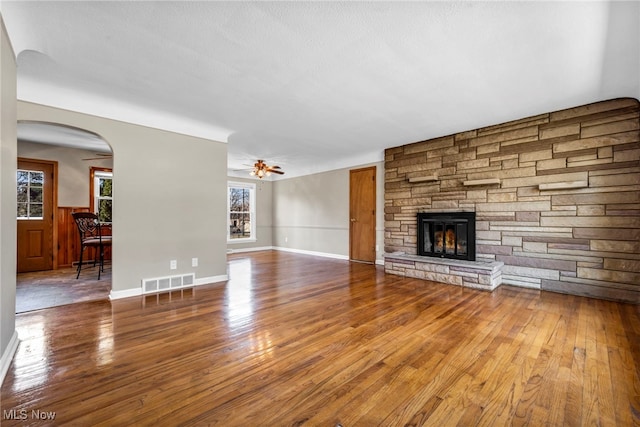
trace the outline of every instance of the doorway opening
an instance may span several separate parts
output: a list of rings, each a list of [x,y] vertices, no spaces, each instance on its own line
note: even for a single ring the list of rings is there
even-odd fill
[[[24,312],[79,302],[107,299],[111,291],[111,262],[107,263],[99,281],[96,266],[83,264],[79,280],[76,276],[80,245],[77,227],[71,213],[75,211],[92,211],[96,202],[90,190],[94,177],[90,173],[91,169],[112,171],[113,163],[111,148],[99,135],[85,130],[54,123],[19,121],[18,126],[18,207],[17,218],[19,230],[16,243],[18,255],[16,285],[16,314]],[[97,201],[98,208],[113,204],[108,195]],[[53,174],[35,166],[53,165]],[[50,227],[42,230],[34,229],[38,225]],[[47,196],[48,192],[52,192],[52,197]]]

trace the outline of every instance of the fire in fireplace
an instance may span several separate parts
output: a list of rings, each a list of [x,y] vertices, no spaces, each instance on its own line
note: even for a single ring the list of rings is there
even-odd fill
[[[469,260],[475,261],[475,212],[448,212],[446,213],[418,213],[418,254],[424,256]]]

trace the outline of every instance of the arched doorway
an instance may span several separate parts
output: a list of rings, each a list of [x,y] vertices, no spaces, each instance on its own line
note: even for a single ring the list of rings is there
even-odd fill
[[[56,174],[51,179],[54,193],[52,210],[44,219],[51,220],[51,252],[38,255],[50,258],[51,262],[46,268],[39,264],[30,269],[19,268],[16,283],[16,313],[82,301],[107,298],[111,288],[110,263],[107,264],[107,271],[98,282],[95,268],[83,268],[79,279],[75,279],[80,246],[76,227],[70,213],[76,211],[88,211],[96,208],[94,195],[91,191],[95,177],[91,175],[91,170],[101,170],[105,174],[113,172],[113,159],[111,148],[107,142],[97,134],[86,130],[55,123],[32,121],[19,121],[17,126],[18,156],[20,160],[26,159],[38,162],[55,164]],[[37,232],[19,233],[17,245],[18,254],[37,254]],[[24,217],[18,220],[18,229],[37,223]],[[19,163],[18,174],[33,170],[36,177],[40,177],[35,168],[21,169]],[[35,201],[37,214],[39,189],[35,188],[34,195],[29,196]],[[27,247],[35,241],[35,248]],[[104,200],[98,206],[105,206]]]

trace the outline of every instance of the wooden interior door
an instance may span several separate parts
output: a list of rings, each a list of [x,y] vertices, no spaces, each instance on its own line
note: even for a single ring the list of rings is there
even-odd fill
[[[350,259],[354,261],[375,263],[376,251],[375,247],[376,241],[375,227],[376,223],[376,166],[352,170],[350,172]]]
[[[55,163],[34,160],[18,159],[17,184],[17,273],[47,270],[53,269],[54,211]]]

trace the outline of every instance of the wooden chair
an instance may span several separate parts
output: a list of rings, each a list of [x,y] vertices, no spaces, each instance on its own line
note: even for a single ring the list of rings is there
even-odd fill
[[[93,247],[96,251],[96,255],[94,258],[94,268],[99,258],[98,281],[103,270],[104,272],[104,247],[111,246],[112,236],[103,236],[100,222],[96,214],[89,212],[73,212],[72,215],[76,223],[79,232],[81,248],[80,249],[80,258],[77,270],[77,274],[76,278],[79,278],[83,262],[83,254],[86,247]]]

